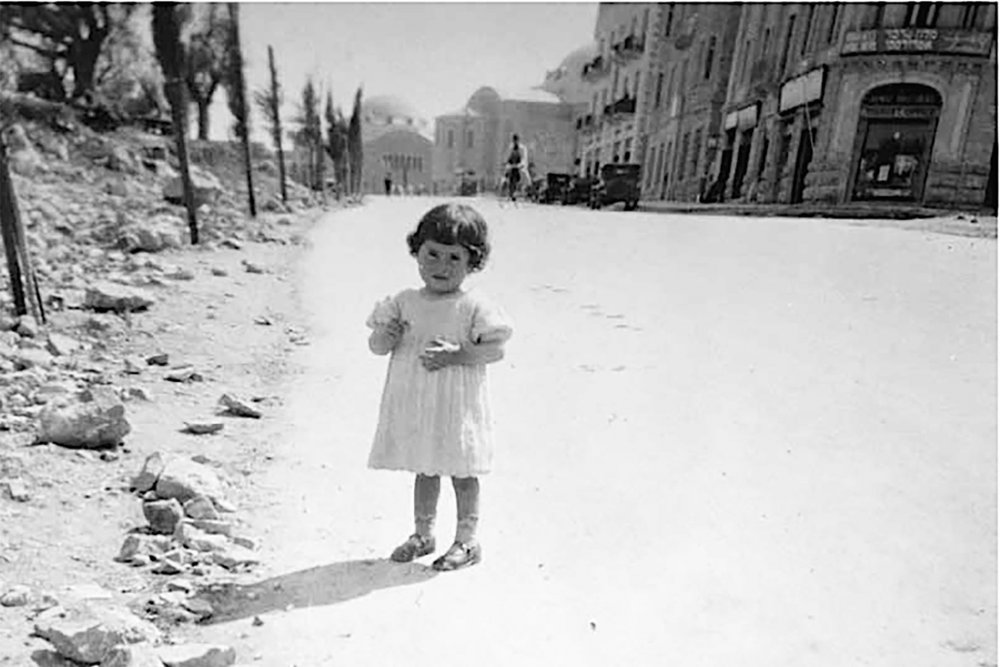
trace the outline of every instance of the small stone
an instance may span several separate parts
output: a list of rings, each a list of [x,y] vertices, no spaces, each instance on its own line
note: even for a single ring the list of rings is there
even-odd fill
[[[181,604],[184,608],[198,616],[199,620],[209,618],[214,614],[214,609],[209,601],[199,598],[190,598],[183,601]]]
[[[204,380],[204,376],[190,366],[183,367],[177,368],[167,373],[164,377],[165,380],[176,382],[199,382]]]
[[[219,400],[219,404],[230,414],[251,418],[261,418],[263,413],[253,407],[246,401],[232,394],[222,394]]]
[[[183,506],[175,499],[148,501],[143,503],[143,513],[154,533],[164,535],[172,535],[175,531],[184,514]]]
[[[258,549],[258,542],[254,539],[246,536],[234,535],[230,537],[236,545],[252,550]]]
[[[218,276],[220,277],[224,276],[228,276],[228,271],[220,267],[213,267],[211,270],[211,274],[214,276]]]
[[[56,333],[49,333],[47,340],[46,348],[53,356],[68,356],[83,348],[83,344],[71,337]]]
[[[220,246],[228,248],[237,250],[242,249],[243,245],[238,241],[234,239],[229,238],[224,240],[220,242]]]
[[[25,606],[30,602],[31,594],[31,588],[21,585],[17,585],[10,588],[0,599],[0,605],[7,607],[18,607]]]
[[[0,488],[6,496],[15,501],[20,502],[26,502],[30,500],[31,496],[23,480],[19,479],[7,479],[5,480],[0,480]]]
[[[34,368],[47,368],[53,364],[53,357],[47,350],[35,348],[17,350],[11,357],[17,370],[22,370]]]
[[[122,644],[152,643],[160,640],[160,632],[151,624],[122,609],[85,602],[79,602],[70,606],[53,608],[39,615],[35,620],[34,633],[50,642],[61,655],[76,662],[86,664],[96,664],[102,661],[113,647]]]
[[[132,374],[134,375],[141,374],[145,365],[144,361],[139,357],[128,357],[123,360],[123,371],[127,374]]]
[[[158,648],[158,654],[161,661],[168,667],[229,667],[236,662],[236,651],[231,647],[218,645],[196,644],[182,644],[171,646],[162,646]]]
[[[140,472],[131,480],[131,488],[140,492],[144,492],[154,488],[159,477],[166,465],[164,459],[160,453],[156,452],[147,457]]]
[[[146,363],[149,365],[165,366],[168,364],[169,356],[167,353],[157,353],[146,357]]]
[[[126,312],[147,310],[155,302],[150,296],[141,290],[136,288],[105,281],[90,286],[85,290],[84,307],[99,312],[109,311],[118,312]]]
[[[147,389],[143,387],[129,387],[126,391],[126,398],[130,400],[152,401],[153,399],[151,392]]]
[[[223,430],[224,424],[220,422],[185,422],[185,432],[198,435],[209,434],[213,434]]]
[[[172,543],[170,537],[133,533],[126,536],[116,560],[120,562],[135,562],[136,557],[143,556],[151,560],[153,556],[160,557],[170,550]]]
[[[219,519],[219,514],[211,500],[203,496],[198,496],[188,500],[184,504],[184,512],[187,517],[198,520],[208,520],[210,521]]]
[[[168,591],[179,591],[188,594],[194,593],[195,585],[191,581],[184,579],[174,579],[167,583],[166,587]]]
[[[190,522],[194,527],[209,534],[229,536],[232,534],[233,526],[228,522],[220,520],[202,519],[191,519]]]
[[[144,642],[136,644],[120,644],[113,647],[106,653],[104,660],[100,663],[100,667],[162,667],[162,662],[155,647],[151,643]]]
[[[238,546],[230,546],[228,549],[212,552],[213,561],[217,564],[227,569],[233,569],[242,565],[252,565],[260,562],[258,557],[251,550]]]
[[[163,559],[152,568],[152,572],[156,574],[172,575],[184,573],[185,569],[184,565],[172,559]]]
[[[260,274],[265,273],[265,270],[260,266],[248,260],[244,259],[242,263],[247,273]]]
[[[264,625],[264,621],[258,616],[254,616],[253,620],[252,621],[252,626],[257,627]]]
[[[33,338],[39,334],[40,328],[37,322],[35,322],[33,318],[28,316],[22,316],[19,320],[18,324],[15,330],[20,335],[24,337]]]

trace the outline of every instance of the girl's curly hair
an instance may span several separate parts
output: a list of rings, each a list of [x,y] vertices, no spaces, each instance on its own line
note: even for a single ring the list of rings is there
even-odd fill
[[[490,244],[488,238],[488,227],[484,218],[473,208],[465,204],[455,203],[449,203],[436,206],[426,213],[420,220],[416,229],[406,237],[411,256],[416,256],[423,243],[428,240],[447,245],[460,245],[469,252],[469,271],[478,271],[484,267],[490,252]]]

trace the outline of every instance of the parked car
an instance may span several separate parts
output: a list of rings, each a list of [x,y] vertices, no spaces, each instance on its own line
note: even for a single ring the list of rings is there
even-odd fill
[[[594,179],[588,176],[576,176],[572,180],[565,192],[563,199],[563,205],[572,205],[582,203],[589,203],[592,189],[594,183]]]
[[[569,174],[551,172],[547,174],[545,182],[540,195],[540,201],[543,203],[563,202],[566,192],[571,184],[572,178]]]
[[[590,208],[600,208],[607,205],[619,202],[624,202],[625,210],[633,210],[637,208],[640,196],[641,165],[633,163],[614,163],[602,165],[599,178],[592,188],[589,202]]]

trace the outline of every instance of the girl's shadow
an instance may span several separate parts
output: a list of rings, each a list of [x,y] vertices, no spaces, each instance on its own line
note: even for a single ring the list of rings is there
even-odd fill
[[[419,563],[400,564],[384,559],[369,559],[330,564],[286,574],[252,584],[217,584],[201,590],[195,597],[209,603],[214,613],[202,623],[215,624],[255,616],[278,610],[335,604],[365,595],[377,589],[420,583],[437,575],[436,571]]]

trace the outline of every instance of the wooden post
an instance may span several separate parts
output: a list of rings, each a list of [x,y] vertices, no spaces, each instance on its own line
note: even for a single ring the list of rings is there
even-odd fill
[[[0,131],[0,228],[6,259],[11,292],[14,302],[16,315],[21,316],[27,314],[27,310],[18,254],[14,218],[12,211],[12,193],[6,143]]]

